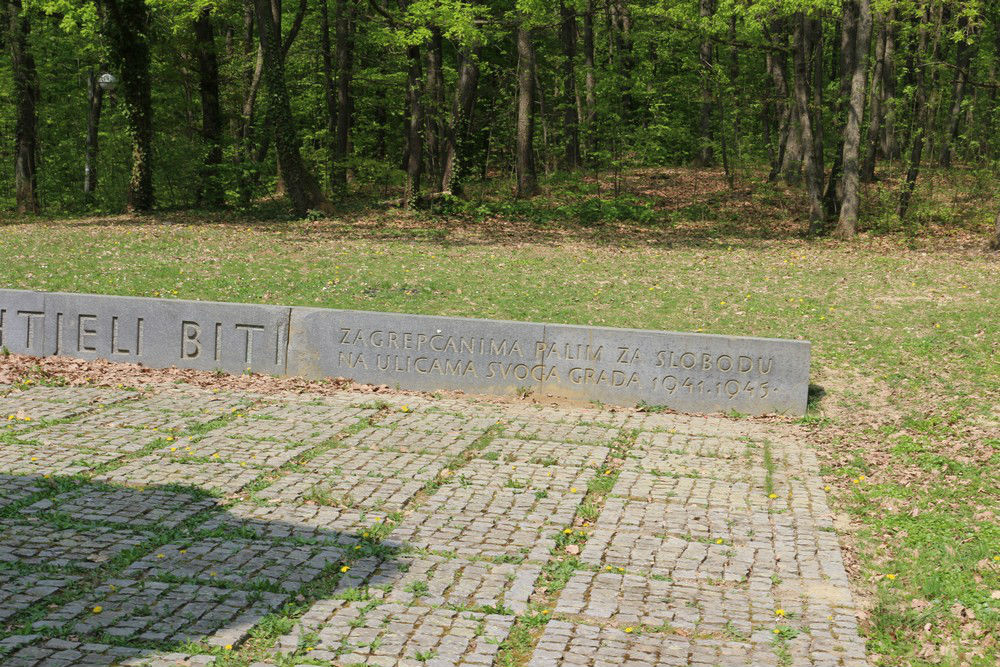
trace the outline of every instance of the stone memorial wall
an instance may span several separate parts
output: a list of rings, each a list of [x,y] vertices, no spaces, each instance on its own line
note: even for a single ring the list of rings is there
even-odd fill
[[[64,355],[80,358],[140,363],[150,367],[175,367],[310,377],[347,377],[359,382],[426,391],[455,389],[473,393],[550,396],[628,406],[643,402],[685,412],[719,412],[805,414],[811,344],[805,341],[355,311],[77,294],[0,290],[0,346],[15,353],[39,356]]]

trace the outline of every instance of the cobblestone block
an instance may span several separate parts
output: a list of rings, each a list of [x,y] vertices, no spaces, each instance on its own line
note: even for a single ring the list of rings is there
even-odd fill
[[[561,667],[565,665],[578,665],[582,667],[684,667],[692,666],[735,667],[772,667],[779,664],[778,658],[769,644],[761,641],[743,642],[721,639],[694,638],[656,633],[628,633],[623,629],[571,623],[563,621],[552,621],[547,624],[527,667]]]
[[[474,460],[459,470],[453,482],[461,485],[482,488],[508,488],[518,490],[541,492],[552,491],[556,492],[582,495],[586,493],[588,482],[595,477],[595,471],[591,469],[557,465],[548,466],[529,463],[503,463],[484,460]]]
[[[262,440],[238,440],[212,434],[200,440],[194,441],[185,439],[168,443],[158,450],[158,454],[167,460],[180,462],[209,459],[213,462],[226,462],[268,468],[277,468],[287,463],[310,448],[309,446]]]
[[[37,493],[40,493],[44,488],[39,478],[35,476],[4,476],[0,483],[0,509],[17,502],[19,502]]]
[[[429,432],[404,426],[394,428],[376,427],[366,428],[343,439],[339,446],[362,451],[377,451],[452,456],[460,454],[473,445],[483,432],[478,431],[447,431]]]
[[[117,453],[134,453],[167,436],[156,431],[135,429],[93,426],[88,424],[64,423],[33,430],[29,438],[45,445],[82,448]]]
[[[482,451],[477,453],[478,458],[509,463],[529,463],[538,465],[580,468],[602,466],[606,461],[609,451],[607,447],[561,443],[541,440],[523,440],[507,438],[498,438],[491,441]]]
[[[122,575],[128,578],[139,579],[153,577],[228,583],[234,586],[252,586],[256,583],[269,584],[287,591],[295,591],[320,576],[324,569],[340,562],[344,553],[342,549],[330,546],[304,545],[276,545],[272,542],[237,539],[208,538],[191,543],[172,543],[157,548],[127,567]]]
[[[328,507],[351,508],[361,508],[386,512],[399,511],[424,488],[424,482],[394,478],[369,477],[357,475],[343,476],[334,476],[318,473],[289,473],[255,494],[259,499],[276,503],[309,503]]]
[[[155,489],[142,490],[113,488],[107,489],[89,487],[38,501],[23,510],[25,514],[55,511],[77,520],[112,523],[134,527],[147,527],[172,528],[200,512],[216,508],[216,500]]]
[[[551,549],[555,547],[555,536],[561,528],[571,523],[577,508],[584,498],[583,493],[534,492],[507,488],[464,487],[457,485],[447,485],[436,492],[417,510],[407,516],[385,542],[393,546],[421,548],[453,552],[461,557],[521,557],[538,563],[547,560]]]
[[[532,420],[512,419],[502,422],[504,428],[503,435],[510,438],[525,439],[548,440],[601,446],[606,445],[619,436],[620,429],[588,424],[565,423]]]
[[[236,420],[209,432],[204,439],[219,440],[230,440],[236,443],[262,441],[272,441],[276,443],[289,443],[316,446],[330,441],[356,420],[341,424],[314,423],[277,419],[248,418]]]
[[[527,604],[542,569],[539,565],[496,564],[430,555],[426,556],[400,555],[381,563],[365,583],[367,587],[390,589],[384,598],[387,602],[438,607],[445,606],[464,608],[487,607],[494,611],[505,607],[511,613],[522,613],[527,610]]]
[[[383,515],[364,510],[321,506],[313,504],[294,506],[285,505],[261,506],[250,504],[237,504],[216,515],[200,527],[205,530],[223,529],[249,531],[260,538],[275,539],[292,538],[314,540],[320,543],[353,546],[360,542],[363,534],[385,519]]]
[[[256,478],[261,471],[243,465],[221,462],[209,463],[177,462],[156,455],[152,455],[134,460],[119,468],[96,477],[99,481],[136,487],[147,487],[166,484],[174,484],[194,487],[204,490],[229,494],[237,492]]]
[[[91,452],[53,446],[27,444],[23,445],[0,445],[0,473],[8,473],[20,475],[33,475],[39,477],[54,475],[73,475],[82,474],[95,467],[115,460],[122,455],[103,452]]]
[[[288,423],[300,423],[318,425],[330,429],[341,430],[377,413],[375,409],[355,406],[361,397],[352,394],[345,396],[343,400],[331,400],[325,397],[322,402],[302,401],[270,401],[248,412],[251,417],[265,418]]]
[[[193,655],[181,652],[162,652],[140,649],[131,647],[73,641],[62,639],[48,639],[19,649],[5,658],[2,664],[6,667],[207,667],[214,664],[215,660],[212,655]]]
[[[493,664],[501,643],[508,637],[514,617],[425,607],[409,607],[396,603],[385,603],[365,612],[366,602],[346,602],[342,600],[325,600],[316,603],[302,618],[299,626],[291,633],[279,639],[277,650],[289,654],[300,649],[312,648],[308,655],[312,661],[329,661],[338,665],[358,665],[410,667],[423,664],[429,667],[459,667]]]
[[[560,595],[554,611],[558,613],[584,616],[586,621],[598,624],[612,623],[619,627],[649,627],[661,632],[689,634],[694,633],[736,633],[750,635],[754,628],[773,624],[777,607],[772,596],[739,584],[701,581],[675,581],[665,578],[653,578],[610,571],[576,571]]]
[[[0,571],[0,623],[14,620],[16,616],[31,606],[79,581],[79,577],[59,574],[23,573],[12,571]]]
[[[124,639],[163,642],[204,642],[212,646],[236,645],[246,638],[251,628],[267,613],[285,601],[285,595],[257,591],[249,592],[207,586],[113,579],[101,585],[94,591],[49,613],[36,627],[47,628],[66,628],[75,635],[108,635]]]
[[[0,521],[0,562],[92,569],[98,567],[120,553],[146,543],[147,537],[131,531],[116,530],[106,527],[62,528],[34,520],[20,522]]]

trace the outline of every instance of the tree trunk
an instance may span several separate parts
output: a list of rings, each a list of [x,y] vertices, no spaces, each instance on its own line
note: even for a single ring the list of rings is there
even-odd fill
[[[336,88],[333,70],[333,57],[331,44],[328,0],[319,0],[320,16],[320,46],[323,72],[324,92],[324,98],[326,109],[326,128],[328,137],[326,141],[328,169],[328,181],[331,191],[336,191],[341,185],[338,181],[337,166],[337,115]]]
[[[350,136],[353,114],[353,98],[352,93],[354,30],[355,25],[353,4],[346,0],[337,0],[336,34],[337,67],[336,128],[334,148],[333,181],[334,187],[346,191],[348,178],[347,162],[350,154]]]
[[[594,141],[596,113],[596,97],[594,27],[593,23],[594,13],[594,0],[587,0],[586,7],[583,18],[583,41],[585,76],[585,123],[588,151],[594,151]]]
[[[793,28],[794,46],[793,50],[794,76],[794,95],[804,158],[804,173],[810,201],[810,231],[815,233],[824,222],[822,199],[823,165],[817,161],[813,123],[810,113],[810,85],[807,59],[812,49],[810,20],[800,13],[793,17]]]
[[[152,175],[152,130],[151,74],[150,70],[151,58],[148,36],[150,31],[150,16],[145,0],[107,0],[104,27],[104,34],[107,41],[112,62],[120,71],[122,98],[126,121],[126,129],[132,148],[131,174],[127,194],[127,208],[132,211],[148,211],[154,206],[154,197]]]
[[[882,119],[885,109],[882,103],[883,87],[883,73],[886,65],[885,60],[887,34],[890,29],[889,17],[881,17],[880,22],[882,26],[876,47],[874,72],[872,78],[872,86],[870,94],[870,123],[868,133],[868,145],[862,165],[859,179],[863,183],[872,183],[875,179],[875,167],[877,159],[879,137],[881,133]]]
[[[516,194],[517,198],[529,198],[535,194],[537,187],[537,181],[533,148],[534,124],[534,108],[535,54],[530,29],[522,23],[518,26],[516,35],[518,58],[518,80],[516,140],[516,175],[517,181]]]
[[[860,0],[858,6],[856,32],[850,84],[848,110],[843,139],[843,192],[838,223],[834,231],[834,236],[845,239],[854,236],[857,226],[859,203],[860,166],[859,162],[861,135],[865,103],[869,48],[872,25],[870,0]]]
[[[564,0],[560,5],[561,19],[561,37],[564,60],[563,67],[563,109],[565,144],[565,163],[568,170],[573,171],[579,166],[580,156],[580,148],[576,102],[577,98],[576,85],[576,71],[575,67],[577,31],[576,14],[575,10]]]
[[[945,135],[945,143],[940,160],[940,166],[947,168],[951,166],[953,148],[958,137],[963,102],[971,57],[971,49],[964,35],[968,27],[968,21],[966,16],[959,16],[959,29],[963,34],[963,38],[956,43],[956,67],[954,77],[952,96],[952,103]]]
[[[713,42],[707,35],[702,40],[699,50],[699,57],[701,69],[701,104],[699,118],[699,137],[701,144],[699,153],[694,162],[694,166],[703,168],[711,166],[714,162],[714,152],[711,122],[711,116],[714,105],[712,97],[713,71]],[[699,16],[703,19],[703,23],[715,13],[715,0],[699,0]]]
[[[243,56],[246,63],[244,97],[236,133],[236,160],[240,168],[238,175],[239,203],[245,207],[249,205],[253,194],[253,189],[258,179],[259,173],[258,166],[261,160],[253,160],[254,146],[254,122],[256,103],[263,72],[263,51],[256,45],[255,24],[255,10],[251,3],[246,4],[244,18],[244,43]],[[268,139],[262,137],[261,148],[266,147]],[[251,64],[250,55],[256,53]]]
[[[828,215],[838,215],[842,191],[841,177],[846,123],[846,115],[850,97],[856,52],[857,33],[859,26],[859,0],[842,0],[841,33],[837,60],[840,76],[839,92],[834,107],[834,131],[838,137],[838,144],[834,153],[834,159],[824,194],[824,209]]]
[[[791,119],[790,108],[788,104],[788,89],[786,76],[787,62],[787,56],[784,50],[768,49],[765,56],[766,67],[773,83],[773,116],[776,122],[777,130],[777,148],[773,152],[768,180],[772,182],[776,180],[781,170],[785,158],[790,131]],[[787,46],[787,27],[784,20],[775,20],[768,25],[769,41],[772,46],[779,47]]]
[[[880,105],[884,112],[879,139],[879,155],[885,160],[892,160],[898,157],[898,145],[896,135],[896,112],[895,103],[896,79],[895,56],[896,26],[896,9],[892,8],[887,15],[885,52],[880,91],[881,100]]]
[[[85,151],[84,193],[87,204],[92,201],[98,182],[97,162],[99,138],[99,126],[103,103],[103,91],[98,83],[98,72],[92,69],[88,76],[88,112],[87,137]]]
[[[37,166],[36,162],[38,151],[37,118],[38,82],[35,62],[29,47],[30,23],[23,9],[21,0],[9,0],[4,6],[8,32],[7,40],[11,56],[15,113],[14,144],[14,171],[16,204],[18,213],[38,213],[40,209],[37,188]]]
[[[1000,211],[998,211],[994,221],[994,234],[990,241],[989,246],[990,249],[996,251],[1000,251]]]
[[[402,204],[404,208],[412,206],[419,195],[422,170],[422,147],[423,143],[421,85],[422,74],[420,50],[418,45],[410,45],[407,50],[409,64],[407,82],[407,136],[405,160],[406,174],[406,180]]]
[[[469,172],[470,160],[471,128],[476,103],[479,74],[479,50],[478,46],[470,51],[465,49],[459,51],[458,75],[452,107],[451,122],[446,132],[446,142],[441,183],[441,191],[461,195],[463,182]]]
[[[299,137],[293,118],[285,79],[284,58],[278,24],[278,0],[254,0],[256,12],[257,30],[264,62],[263,77],[268,93],[268,117],[281,177],[296,215],[303,216],[311,209],[329,210],[329,203],[323,195],[316,180],[308,171],[300,154]]]
[[[211,8],[206,6],[194,23],[196,57],[198,62],[200,93],[202,112],[202,136],[207,146],[197,197],[198,203],[220,208],[224,203],[224,189],[217,169],[222,161],[222,129],[223,123],[219,87],[219,71]]]
[[[429,41],[427,53],[426,92],[426,104],[424,112],[426,129],[427,159],[432,190],[440,186],[443,172],[442,161],[444,142],[444,105],[443,50],[443,38],[441,30],[435,27],[431,29],[431,37]]]
[[[905,219],[919,173],[923,150],[926,142],[927,118],[927,100],[925,86],[925,78],[926,62],[934,60],[933,56],[928,57],[928,35],[929,9],[926,9],[921,19],[919,29],[919,45],[910,58],[914,89],[913,126],[909,141],[910,152],[908,168],[897,206],[897,214],[900,220]]]

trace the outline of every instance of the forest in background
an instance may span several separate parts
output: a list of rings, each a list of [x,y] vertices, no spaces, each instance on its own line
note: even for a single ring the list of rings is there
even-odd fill
[[[568,172],[609,173],[638,166],[683,165],[722,167],[731,184],[740,172],[755,168],[804,191],[810,232],[848,238],[857,231],[863,185],[891,173],[894,215],[906,218],[922,168],[978,170],[992,182],[1000,154],[996,125],[1000,102],[1000,1],[884,0],[516,0],[0,0],[3,52],[0,71],[0,207],[26,212],[98,212],[160,208],[245,208],[275,194],[286,196],[296,215],[329,211],[356,192],[409,207],[463,194],[463,185],[492,178],[520,199],[535,195],[540,177]]]

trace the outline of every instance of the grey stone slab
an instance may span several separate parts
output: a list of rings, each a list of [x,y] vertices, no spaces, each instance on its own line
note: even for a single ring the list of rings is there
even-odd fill
[[[0,348],[7,348],[11,353],[38,356],[43,356],[44,340],[44,294],[39,292],[16,290],[0,289]]]
[[[384,384],[409,389],[433,391],[444,389],[463,390],[476,393],[515,394],[522,388],[538,385],[536,345],[543,338],[544,324],[326,309],[292,308],[288,373],[310,377],[347,377],[363,383]]]
[[[40,304],[39,293],[0,291],[0,303],[10,303],[9,311],[19,313],[11,335],[15,346],[10,350],[42,356],[61,354],[80,358],[139,363],[152,367],[178,367],[239,373],[248,369],[263,373],[284,374],[289,308],[276,306],[222,303],[68,293],[45,293]],[[28,341],[29,322],[31,326],[31,345],[20,344]],[[43,341],[34,337],[44,331]]]
[[[357,381],[420,390],[452,389],[497,394],[526,393],[631,406],[641,401],[687,412],[720,412],[805,414],[811,344],[805,341],[469,319],[351,311],[292,308],[288,370],[292,375],[348,377]]]
[[[480,394],[535,395],[626,405],[643,402],[683,412],[719,412],[805,414],[811,346],[807,341],[371,312],[94,295],[0,290],[0,312],[4,313],[2,333],[12,351],[41,355],[64,354],[81,358],[136,362],[155,367],[180,367],[238,373],[250,369],[257,372],[311,377],[345,377],[360,382],[422,391],[459,390]]]
[[[806,341],[546,324],[542,361],[550,370],[540,389],[542,394],[628,405],[643,401],[682,412],[739,412],[749,414],[779,413],[800,415],[805,413],[808,387],[810,344]]]

